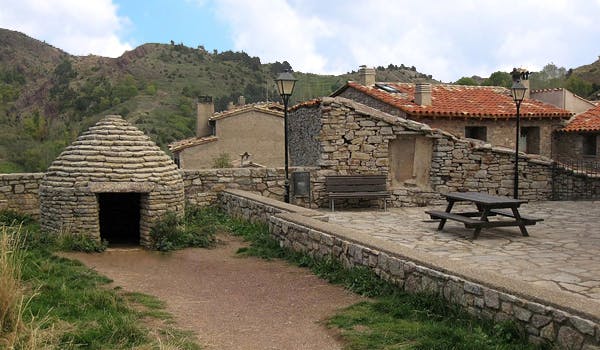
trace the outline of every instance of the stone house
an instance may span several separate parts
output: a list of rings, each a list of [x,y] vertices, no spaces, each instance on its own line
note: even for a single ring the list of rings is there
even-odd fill
[[[570,120],[566,126],[555,133],[555,151],[555,158],[561,161],[597,162],[600,161],[600,149],[598,148],[600,137],[600,105],[579,114],[578,114]]]
[[[118,116],[107,116],[82,134],[55,159],[44,175],[39,185],[40,221],[42,231],[47,233],[82,234],[98,239],[107,239],[112,245],[120,243],[150,245],[150,230],[156,220],[168,211],[183,215],[184,207],[184,184],[182,176],[170,157],[141,131]]]
[[[417,121],[451,133],[455,136],[481,140],[496,146],[515,148],[515,123],[516,107],[509,89],[501,87],[475,86],[466,86],[443,84],[384,83],[375,81],[375,70],[363,66],[359,71],[360,75],[359,82],[349,82],[333,93],[332,97],[338,96],[348,98],[390,114]],[[520,151],[550,157],[553,131],[563,126],[562,122],[572,116],[572,112],[526,97],[521,106]],[[528,85],[528,80],[523,80],[524,85]]]
[[[197,108],[197,132],[195,137],[174,142],[168,145],[178,166],[183,169],[199,169],[215,167],[215,160],[225,154],[230,159],[233,166],[254,166],[277,167],[284,163],[284,134],[283,107],[277,103],[246,104],[241,96],[237,106],[230,105],[227,111],[214,114],[214,105],[211,97],[202,97],[198,103]]]
[[[432,128],[426,124],[383,112],[346,98],[338,97],[326,97],[299,104],[291,108],[288,123],[290,130],[290,158],[292,166],[317,167],[316,173],[312,174],[313,197],[318,205],[325,206],[324,182],[326,176],[338,174],[382,174],[387,176],[387,186],[392,195],[391,206],[410,206],[430,204],[441,200],[440,193],[455,191],[477,191],[500,195],[511,195],[513,188],[514,164],[514,150],[491,145],[474,139],[461,138],[439,129]],[[549,199],[551,194],[550,159],[541,156],[520,153],[520,199]]]

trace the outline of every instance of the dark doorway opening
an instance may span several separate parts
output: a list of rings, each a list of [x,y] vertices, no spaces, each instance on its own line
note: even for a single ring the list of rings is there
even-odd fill
[[[99,211],[100,233],[101,239],[108,241],[111,246],[118,245],[139,245],[140,241],[140,193],[98,193]]]

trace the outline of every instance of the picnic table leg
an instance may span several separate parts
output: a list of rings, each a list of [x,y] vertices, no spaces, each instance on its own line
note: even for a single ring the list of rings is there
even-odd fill
[[[524,222],[520,216],[519,212],[517,207],[512,207],[513,216],[514,216],[516,220],[519,225],[520,230],[522,234],[522,236],[529,236],[526,228]]]
[[[445,212],[449,213],[453,207],[454,203],[454,201],[452,200],[448,200],[448,204],[446,208]],[[447,219],[443,218],[441,218],[437,230],[440,231],[442,230],[445,224]]]
[[[490,212],[490,209],[488,208],[483,208],[482,214],[480,218],[481,221],[485,222],[489,221],[487,218]],[[481,231],[482,227],[480,226],[479,226],[475,228],[473,234],[473,239],[477,239]]]

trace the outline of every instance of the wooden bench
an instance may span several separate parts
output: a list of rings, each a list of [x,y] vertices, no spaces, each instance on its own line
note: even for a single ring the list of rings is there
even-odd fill
[[[335,175],[333,176],[326,176],[325,181],[325,189],[330,202],[331,211],[335,210],[335,199],[350,199],[355,198],[372,199],[384,199],[384,210],[387,210],[387,198],[391,197],[387,189],[387,177],[384,175]]]
[[[513,218],[515,218],[514,214],[511,210],[491,209],[490,214],[498,215]],[[537,222],[543,221],[545,219],[526,216],[520,214],[520,219],[529,223],[529,224],[533,225]]]
[[[471,218],[471,213],[461,213],[463,214],[455,213],[451,213],[443,211],[433,210],[429,210],[425,213],[429,214],[432,219],[448,219],[460,222],[464,224],[466,228],[474,228],[481,227],[486,223],[478,219]],[[466,216],[465,214],[470,214]]]

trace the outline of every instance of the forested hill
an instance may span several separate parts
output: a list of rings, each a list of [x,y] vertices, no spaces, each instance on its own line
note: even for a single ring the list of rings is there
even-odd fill
[[[273,80],[279,72],[291,67],[288,62],[262,63],[258,57],[252,57],[243,52],[207,52],[202,46],[192,48],[179,44],[145,44],[116,58],[89,56],[73,56],[59,49],[17,32],[0,29],[0,172],[44,171],[56,156],[83,130],[106,114],[120,114],[144,131],[164,149],[169,142],[192,136],[195,129],[195,102],[198,95],[213,95],[216,110],[224,110],[228,103],[243,95],[248,103],[279,99]],[[298,81],[292,102],[328,95],[347,81],[357,79],[356,71],[339,76],[331,76],[294,72]],[[378,67],[378,79],[399,81],[432,80],[427,76],[418,72],[415,67],[396,66],[391,64],[387,68]]]
[[[60,152],[75,139],[78,134],[107,114],[119,114],[144,131],[164,149],[172,141],[193,136],[195,129],[195,105],[197,96],[208,95],[214,98],[216,111],[225,109],[228,103],[243,95],[247,103],[279,99],[273,79],[283,70],[294,67],[287,62],[262,63],[258,57],[252,57],[243,52],[208,52],[201,46],[193,48],[172,42],[167,44],[144,44],[116,58],[93,56],[74,56],[40,41],[14,31],[0,29],[0,172],[44,171]],[[531,78],[540,79],[539,84],[532,81],[531,88],[564,86],[576,88],[593,96],[600,85],[600,60],[590,65],[568,70],[550,64]],[[349,80],[358,80],[358,73],[353,71],[339,76],[313,74],[294,71],[294,75],[298,80],[291,103],[328,95]],[[418,81],[436,82],[431,75],[422,74],[413,66],[391,64],[377,67],[377,81],[413,82]],[[495,72],[488,78],[462,78],[458,82],[466,84],[505,85],[511,83],[508,72]]]

